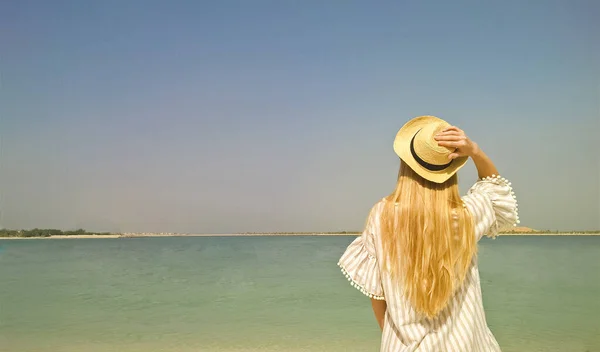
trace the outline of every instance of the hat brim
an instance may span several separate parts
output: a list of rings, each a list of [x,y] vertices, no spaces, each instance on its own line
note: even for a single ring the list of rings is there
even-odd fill
[[[399,131],[394,141],[393,148],[395,152],[400,158],[406,164],[419,175],[425,179],[435,183],[444,183],[461,168],[465,165],[468,160],[467,156],[455,158],[450,165],[442,170],[434,171],[426,168],[419,163],[413,156],[410,150],[411,141],[414,135],[425,125],[442,120],[434,116],[422,116],[411,120],[404,125]]]

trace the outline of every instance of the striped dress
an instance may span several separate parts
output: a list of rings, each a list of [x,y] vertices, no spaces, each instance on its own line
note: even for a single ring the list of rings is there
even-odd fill
[[[387,302],[387,308],[381,342],[380,351],[393,352],[425,351],[430,352],[463,352],[472,351],[477,352],[500,351],[500,347],[487,325],[482,300],[482,295],[477,260],[473,259],[462,286],[456,291],[447,307],[434,320],[419,316],[407,301],[403,299],[401,290],[382,269],[381,262],[382,244],[378,235],[379,215],[386,201],[382,200],[373,207],[364,231],[345,250],[338,263],[343,273],[353,286],[369,297]],[[492,176],[477,181],[462,199],[472,215],[475,223],[475,234],[478,240],[485,235],[493,238],[501,231],[507,230],[518,223],[517,204],[510,182],[498,176]]]

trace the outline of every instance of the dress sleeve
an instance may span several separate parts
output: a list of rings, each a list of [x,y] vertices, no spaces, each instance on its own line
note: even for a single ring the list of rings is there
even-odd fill
[[[378,300],[385,300],[381,281],[380,270],[376,256],[374,236],[374,211],[372,210],[369,215],[364,231],[355,239],[351,243],[346,249],[339,260],[338,265],[343,273],[351,284],[368,297]]]
[[[469,190],[466,196],[462,198],[465,205],[469,210],[473,217],[477,239],[479,239],[485,235],[488,237],[495,238],[499,232],[505,231],[518,224],[519,222],[517,201],[510,182],[506,179],[499,176],[494,175],[478,180]]]

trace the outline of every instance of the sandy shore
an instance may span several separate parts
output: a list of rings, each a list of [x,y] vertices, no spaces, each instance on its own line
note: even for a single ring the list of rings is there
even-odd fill
[[[30,239],[92,239],[125,238],[165,237],[249,237],[272,236],[276,237],[281,236],[357,236],[360,234],[346,233],[297,233],[293,234],[261,233],[254,233],[250,234],[127,234],[121,235],[117,234],[113,235],[76,235],[68,236],[62,235],[46,237],[0,237],[0,240],[17,239],[21,239],[25,240]],[[596,233],[514,233],[503,233],[498,236],[600,236],[600,232]]]
[[[296,234],[275,234],[268,233],[264,234],[200,234],[178,235],[174,235],[170,237],[241,237],[264,236],[357,236],[360,234],[346,233],[318,233],[302,234],[304,233]],[[547,233],[502,233],[498,236],[600,236],[600,232],[596,233]],[[145,236],[138,236],[141,237],[147,237]]]
[[[596,232],[598,233],[502,233],[498,236],[600,236],[600,232]]]
[[[70,236],[62,235],[55,235],[57,236],[43,237],[0,237],[0,240],[15,239],[29,240],[30,239],[73,239],[94,239],[119,238],[122,236],[118,235],[68,235]]]

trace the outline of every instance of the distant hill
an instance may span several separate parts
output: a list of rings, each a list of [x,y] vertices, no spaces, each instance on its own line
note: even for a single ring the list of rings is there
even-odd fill
[[[508,231],[506,232],[513,233],[527,233],[538,232],[540,231],[527,227],[514,227],[514,229],[510,231]]]

